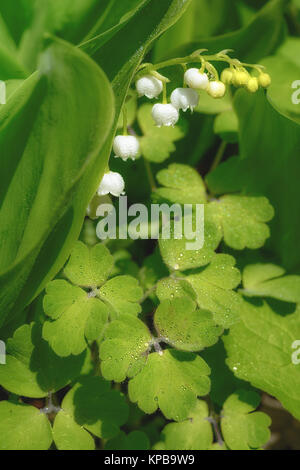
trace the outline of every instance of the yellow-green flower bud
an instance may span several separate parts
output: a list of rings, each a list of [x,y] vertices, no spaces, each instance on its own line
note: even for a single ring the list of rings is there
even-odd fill
[[[233,77],[233,84],[236,86],[244,86],[248,84],[249,78],[250,77],[248,72],[246,71],[240,70],[242,71],[238,70],[234,72]]]
[[[226,92],[226,87],[224,83],[220,81],[210,81],[207,90],[207,92],[211,97],[216,98],[223,98]]]
[[[233,70],[229,68],[227,68],[223,70],[221,76],[221,81],[225,84],[231,84],[233,79]]]
[[[258,78],[259,85],[263,87],[263,88],[267,88],[271,83],[271,78],[269,74],[265,73],[261,73]]]
[[[254,93],[259,89],[259,85],[258,80],[256,77],[251,77],[248,81],[247,85],[246,87],[249,92]]]

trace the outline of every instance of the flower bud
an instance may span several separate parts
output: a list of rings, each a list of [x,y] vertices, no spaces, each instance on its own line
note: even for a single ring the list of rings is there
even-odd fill
[[[249,92],[254,93],[259,89],[259,85],[258,80],[256,77],[251,77],[248,82],[246,87]]]
[[[97,192],[99,196],[104,196],[108,194],[112,194],[114,196],[118,197],[124,194],[125,183],[122,177],[119,173],[110,171],[108,173],[104,174],[104,175],[101,182]]]
[[[223,82],[219,81],[210,81],[208,86],[207,91],[210,96],[214,98],[223,98],[226,92],[226,87]]]
[[[121,158],[125,161],[129,158],[133,159],[133,160],[137,157],[139,153],[140,145],[138,139],[134,136],[129,136],[119,135],[115,137],[113,147],[114,152],[116,157],[120,157]]]
[[[155,98],[159,96],[163,89],[163,85],[162,81],[151,75],[145,75],[136,81],[136,88],[139,95],[140,96],[145,96],[150,99]]]
[[[236,86],[246,86],[249,80],[249,73],[245,71],[238,70],[233,73],[233,84]]]
[[[209,80],[207,74],[205,73],[200,72],[200,70],[196,68],[189,68],[185,73],[184,78],[185,82],[190,88],[207,90],[206,89],[209,83]]]
[[[233,70],[229,68],[227,68],[223,70],[221,76],[221,81],[225,84],[232,84],[233,82]]]
[[[171,97],[171,102],[174,107],[179,110],[181,109],[185,112],[189,109],[193,110],[198,104],[199,100],[199,96],[196,90],[189,88],[177,88],[172,92]]]
[[[269,74],[265,73],[261,73],[258,78],[258,82],[261,87],[266,88],[271,84],[271,78]]]
[[[172,105],[174,104],[162,104],[158,103],[153,106],[152,111],[152,116],[155,122],[158,127],[165,126],[174,126],[177,122],[179,118],[179,113],[177,109]]]

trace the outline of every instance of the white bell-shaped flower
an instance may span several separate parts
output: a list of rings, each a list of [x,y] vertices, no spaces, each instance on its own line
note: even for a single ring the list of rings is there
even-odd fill
[[[207,87],[209,83],[209,81],[208,77],[206,73],[202,73],[199,69],[195,68],[190,68],[185,72],[184,77],[185,82],[190,88],[206,90]]]
[[[179,118],[179,111],[172,105],[174,104],[164,104],[158,103],[153,106],[152,111],[152,116],[155,122],[158,127],[165,126],[169,127],[174,125],[178,122]]]
[[[129,158],[133,159],[133,160],[138,156],[140,148],[139,140],[134,136],[125,135],[119,135],[115,137],[113,145],[113,149],[115,153],[115,156],[121,158],[125,161]]]
[[[207,91],[210,96],[214,98],[223,98],[226,92],[226,87],[224,83],[220,81],[210,81],[208,86]]]
[[[180,110],[181,109],[185,112],[189,109],[193,110],[198,104],[199,100],[199,96],[197,91],[191,88],[177,88],[172,92],[170,100],[174,107]]]
[[[136,81],[136,88],[139,95],[140,96],[145,96],[150,99],[155,98],[159,96],[163,89],[163,85],[162,81],[151,75],[145,75]]]
[[[104,196],[108,194],[112,194],[114,196],[118,197],[124,194],[125,184],[123,178],[119,173],[110,171],[108,173],[104,174],[104,175],[101,182],[97,192],[99,196]]]

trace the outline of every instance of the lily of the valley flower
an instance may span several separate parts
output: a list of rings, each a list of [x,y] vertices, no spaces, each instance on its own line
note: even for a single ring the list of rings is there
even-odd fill
[[[254,93],[259,89],[259,85],[258,80],[256,77],[251,77],[248,81],[246,87],[249,92]]]
[[[267,88],[271,83],[271,78],[269,74],[267,73],[260,73],[259,77],[258,78],[259,85],[264,88]]]
[[[172,104],[175,108],[179,110],[181,109],[185,112],[189,109],[193,110],[198,104],[199,100],[199,96],[196,90],[195,90],[191,88],[176,88],[172,93],[170,98]]]
[[[199,69],[195,68],[190,68],[185,72],[184,77],[185,82],[190,88],[206,90],[207,87],[209,83],[209,81],[208,77],[206,73],[202,73]]]
[[[123,178],[119,173],[110,171],[108,173],[104,174],[104,175],[101,182],[99,187],[97,193],[100,196],[104,196],[110,194],[114,196],[118,197],[124,194],[125,184]]]
[[[169,126],[174,126],[177,122],[179,118],[179,111],[172,105],[174,104],[164,104],[158,103],[153,106],[152,111],[152,116],[155,122],[158,127],[164,126],[171,127]]]
[[[151,75],[146,75],[137,80],[136,84],[136,88],[139,95],[140,96],[145,96],[150,99],[155,98],[159,96],[163,89],[163,85],[162,81]]]
[[[207,91],[210,96],[214,98],[223,98],[226,92],[226,87],[223,82],[219,81],[215,80],[217,81],[213,81],[209,82],[209,87],[208,85]]]
[[[116,157],[119,157],[126,161],[130,158],[134,160],[138,155],[139,153],[140,147],[139,140],[134,136],[124,135],[120,135],[115,137],[113,147],[114,152]]]

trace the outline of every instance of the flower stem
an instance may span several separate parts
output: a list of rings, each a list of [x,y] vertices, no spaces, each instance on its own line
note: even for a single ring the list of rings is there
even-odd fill
[[[155,191],[156,189],[156,185],[154,177],[152,171],[151,166],[148,160],[144,158],[143,159],[148,179],[150,187],[151,187],[151,191]]]
[[[126,136],[128,135],[128,131],[127,118],[127,109],[124,103],[122,111],[123,115],[123,135]]]
[[[211,172],[218,166],[222,159],[227,146],[227,143],[224,141],[222,141],[219,147],[215,157],[211,166],[210,171]]]

